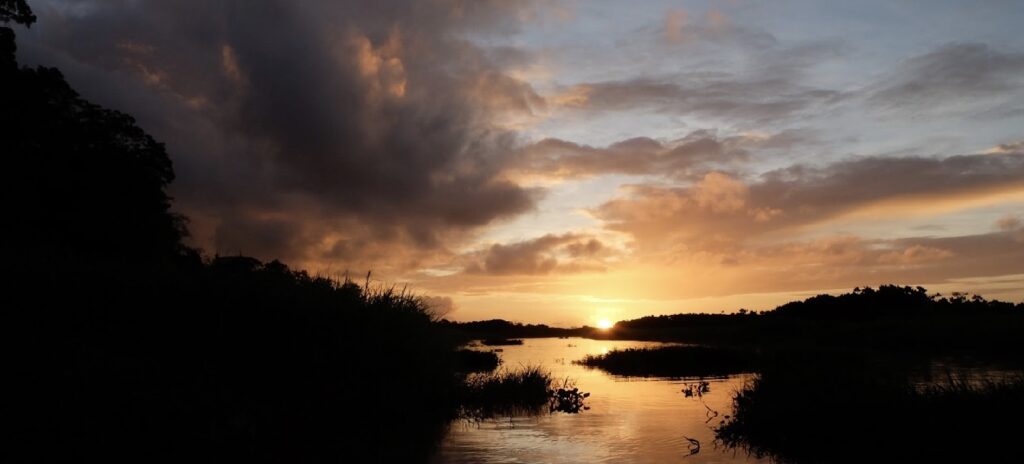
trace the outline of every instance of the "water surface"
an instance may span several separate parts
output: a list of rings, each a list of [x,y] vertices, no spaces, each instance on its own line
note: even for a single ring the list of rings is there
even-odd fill
[[[478,423],[458,422],[454,424],[435,459],[436,463],[670,463],[674,462],[719,463],[760,462],[740,451],[716,449],[712,427],[730,412],[732,395],[746,380],[745,376],[711,380],[711,391],[701,399],[685,397],[681,391],[686,380],[626,378],[613,376],[596,369],[571,364],[589,354],[600,354],[611,349],[662,345],[654,342],[612,341],[575,338],[524,339],[524,345],[478,348],[487,350],[497,348],[502,349],[503,366],[512,368],[522,365],[542,365],[558,379],[571,378],[584,391],[592,393],[586,402],[590,409],[579,414],[545,414],[538,417],[506,418]],[[687,438],[698,440],[702,446],[698,454],[689,455],[693,445]],[[708,421],[716,410],[720,416]]]

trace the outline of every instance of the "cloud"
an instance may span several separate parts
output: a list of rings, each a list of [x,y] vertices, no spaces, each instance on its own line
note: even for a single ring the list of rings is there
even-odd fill
[[[1019,140],[1019,141],[1004,143],[1000,144],[985,151],[986,154],[1000,154],[1013,153],[1020,154],[1024,153],[1024,140]]]
[[[591,111],[615,111],[645,109],[670,114],[700,116],[732,121],[744,121],[756,123],[770,123],[779,119],[792,117],[807,111],[826,108],[842,101],[846,96],[843,92],[806,86],[790,80],[758,77],[745,78],[725,73],[712,73],[660,78],[639,78],[578,84],[568,88],[553,98],[568,108]]]
[[[868,101],[877,106],[890,109],[921,110],[934,111],[944,108],[961,109],[965,106],[974,107],[982,103],[1014,101],[1020,104],[1024,87],[1024,54],[999,50],[982,43],[960,43],[945,45],[928,53],[905,60],[888,76],[872,86]]]
[[[420,296],[422,300],[430,310],[435,317],[443,317],[449,315],[458,309],[458,307],[450,297],[432,296]]]
[[[906,215],[971,201],[1024,192],[1024,155],[1008,154],[1000,156],[968,155],[943,158],[860,158],[815,168],[799,165],[767,173],[753,180],[745,180],[722,172],[712,172],[686,186],[668,186],[653,184],[633,185],[624,190],[624,194],[590,211],[595,217],[604,221],[607,227],[636,237],[639,249],[650,255],[671,256],[739,247],[777,232],[792,231],[862,211],[870,211],[872,217],[888,214]]]
[[[701,44],[723,45],[762,50],[778,44],[776,37],[764,31],[736,24],[723,11],[716,9],[710,9],[702,15],[691,15],[688,11],[681,9],[667,9],[664,14],[660,34],[667,44],[675,46],[685,46]]]
[[[747,291],[769,291],[783,288],[794,289],[839,288],[896,282],[901,283],[936,284],[960,278],[1017,274],[1024,271],[1024,246],[1005,233],[993,233],[939,238],[913,237],[889,240],[872,240],[849,236],[840,236],[747,248],[735,253],[744,278],[738,279]]]
[[[543,103],[527,84],[508,75],[488,53],[462,37],[466,34],[487,35],[514,32],[529,2],[389,1],[377,2],[187,2],[140,1],[38,2],[40,26],[23,35],[22,62],[59,66],[88,99],[136,115],[143,127],[167,143],[179,177],[173,189],[178,209],[192,216],[199,243],[212,252],[242,252],[320,264],[359,252],[349,244],[377,240],[390,241],[396,249],[444,251],[446,246],[477,228],[531,210],[541,192],[521,187],[501,178],[505,154],[516,147],[516,135],[493,124],[499,111],[526,111]]]
[[[754,150],[764,153],[772,153],[799,145],[816,143],[814,132],[799,130],[788,130],[773,134],[746,133],[721,137],[716,131],[696,130],[680,139],[664,142],[645,137],[639,137],[623,140],[604,147],[594,147],[557,139],[545,139],[526,146],[519,150],[509,168],[509,172],[527,176],[557,179],[573,179],[612,174],[639,175],[655,175],[679,179],[699,178],[711,170],[731,168],[749,161]]]
[[[468,256],[469,263],[465,267],[465,272],[471,274],[510,275],[536,275],[588,271],[601,271],[606,268],[602,259],[610,253],[609,248],[595,237],[581,234],[569,233],[560,235],[548,234],[538,238],[509,244],[494,244],[481,251]]]
[[[781,121],[831,108],[845,101],[851,94],[842,90],[824,87],[813,75],[818,66],[846,55],[850,47],[846,42],[836,39],[791,42],[784,45],[769,33],[735,24],[722,13],[712,10],[696,20],[687,11],[668,10],[658,34],[662,37],[651,44],[649,40],[628,44],[624,53],[635,55],[640,60],[649,55],[666,57],[642,70],[613,79],[580,81],[564,87],[548,96],[549,103],[556,108],[584,113],[624,111],[655,112],[665,115],[699,117],[706,123],[709,118],[731,124],[778,125]]]
[[[1015,215],[1009,215],[1001,218],[997,221],[996,225],[999,230],[1004,231],[1014,231],[1023,227],[1024,225],[1024,221],[1022,221],[1020,217]]]
[[[1010,214],[1001,218],[996,222],[997,230],[1010,236],[1017,242],[1024,243],[1024,219],[1019,215]]]
[[[878,262],[885,264],[900,264],[909,265],[918,264],[941,260],[952,257],[953,253],[948,250],[920,245],[914,245],[900,250],[896,250],[885,253],[878,257]]]

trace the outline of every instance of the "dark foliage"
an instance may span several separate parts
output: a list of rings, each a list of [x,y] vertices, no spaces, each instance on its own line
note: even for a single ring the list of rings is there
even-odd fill
[[[753,354],[738,350],[699,346],[666,346],[654,348],[632,348],[621,350],[614,350],[601,355],[590,355],[576,362],[582,365],[601,369],[615,375],[643,377],[711,377],[724,376],[752,371],[756,364]]]
[[[482,351],[467,349],[461,349],[456,352],[458,363],[458,370],[461,372],[485,372],[495,370],[501,363],[501,359],[498,354],[490,351]]]
[[[473,420],[479,420],[501,416],[534,415],[543,413],[551,398],[552,386],[552,379],[549,373],[537,366],[522,366],[518,369],[508,370],[503,369],[494,373],[470,375],[457,391],[461,417]]]
[[[880,460],[906,462],[1001,462],[1013,455],[1019,431],[1009,420],[1024,413],[1024,381],[1018,378],[997,382],[968,382],[951,378],[943,383],[921,386],[909,380],[904,372],[878,369],[875,365],[858,360],[844,360],[832,358],[817,360],[803,359],[771,366],[737,394],[734,400],[734,415],[717,426],[716,434],[720,443],[783,462],[860,462]]]
[[[1015,304],[956,294],[946,297],[928,294],[924,288],[886,285],[877,289],[861,288],[840,296],[820,295],[759,313],[743,311],[736,314],[683,314],[647,317],[618,323],[612,336],[623,339],[668,340],[772,350],[796,349],[813,345],[818,349],[872,351],[911,356],[967,355],[1005,358],[1009,362],[1024,362],[1024,304]]]
[[[195,254],[180,244],[185,230],[182,218],[170,212],[170,200],[164,189],[174,178],[172,166],[163,146],[138,127],[130,116],[86,102],[67,84],[59,71],[52,68],[19,68],[14,60],[14,32],[4,27],[0,39],[0,146],[4,164],[0,180],[4,193],[4,211],[9,221],[6,258],[39,273],[57,267],[88,272],[132,267],[133,272],[164,272],[178,260]],[[25,13],[5,2],[2,9],[4,16]]]
[[[0,0],[0,22],[8,23],[13,22],[27,26],[29,26],[36,21],[36,17],[33,13],[25,0]]]
[[[861,288],[839,296],[821,295],[759,313],[744,311],[737,314],[686,314],[645,318],[618,323],[615,337],[685,341],[724,346],[734,353],[752,353],[759,376],[735,396],[733,416],[724,416],[716,431],[720,443],[785,462],[861,462],[881,459],[906,462],[935,461],[1004,461],[1012,455],[1018,428],[1006,426],[1006,419],[1024,413],[1024,383],[1018,377],[1001,383],[967,382],[926,383],[933,362],[940,360],[963,366],[995,366],[1010,370],[1024,367],[1024,306],[955,294],[948,297],[930,294],[922,287],[883,286],[877,289]],[[656,371],[674,363],[656,349],[589,360],[633,375]]]
[[[570,414],[578,414],[591,408],[586,405],[586,399],[590,397],[590,393],[581,391],[570,379],[564,379],[560,387],[549,390],[549,412],[560,412]]]
[[[133,279],[53,274],[53,279],[38,278],[22,291],[35,298],[10,309],[18,312],[16,342],[19,356],[12,408],[20,425],[14,455],[47,461],[69,459],[193,460],[199,456],[225,461],[336,460],[347,458],[384,461],[424,459],[454,413],[455,363],[453,347],[418,300],[407,295],[311,277],[275,262],[263,264],[240,258],[219,258],[169,282],[139,282]]]
[[[0,27],[0,147],[5,213],[8,217],[6,301],[1,322],[7,391],[0,406],[9,432],[3,454],[6,462],[145,462],[236,461],[285,462],[407,462],[425,459],[457,409],[456,343],[417,297],[385,288],[368,288],[293,271],[279,262],[264,263],[247,257],[218,257],[207,261],[181,243],[185,232],[182,219],[172,213],[165,189],[175,176],[166,151],[127,116],[80,99],[55,68],[21,69],[14,60],[14,32]],[[31,22],[23,2],[2,1],[0,19]]]
[[[567,337],[571,336],[586,337],[596,335],[597,330],[591,327],[569,328],[560,328],[552,327],[542,324],[522,324],[499,319],[467,322],[441,321],[445,326],[456,332],[463,334],[466,339],[501,339],[524,338],[555,337]]]

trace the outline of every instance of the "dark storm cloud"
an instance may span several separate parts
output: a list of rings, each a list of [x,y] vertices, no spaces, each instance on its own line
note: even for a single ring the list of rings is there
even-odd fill
[[[994,98],[1005,101],[1015,96],[1019,104],[1024,92],[1024,54],[997,50],[985,44],[972,43],[946,45],[926,54],[907,59],[890,75],[876,84],[870,91],[869,102],[887,108],[927,109],[939,106],[958,104],[971,104],[973,100]]]
[[[460,38],[462,33],[512,32],[526,2],[392,1],[360,2],[222,1],[142,1],[66,2],[56,1],[36,3],[40,26],[25,35],[22,62],[59,66],[86,97],[137,116],[145,128],[167,143],[179,174],[177,208],[193,216],[195,234],[215,251],[242,251],[263,256],[313,261],[324,257],[313,250],[343,249],[346,243],[382,236],[400,248],[441,248],[451,236],[533,208],[537,193],[500,179],[504,154],[515,145],[514,135],[490,126],[488,109],[471,90],[481,88],[502,106],[531,104],[529,86],[503,74],[490,55],[506,60],[528,59],[510,50],[486,52]]]

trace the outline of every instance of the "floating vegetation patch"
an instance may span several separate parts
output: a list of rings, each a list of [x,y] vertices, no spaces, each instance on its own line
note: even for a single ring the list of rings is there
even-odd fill
[[[461,349],[456,352],[456,359],[459,372],[487,372],[495,370],[501,363],[501,359],[495,352],[466,349]]]
[[[671,345],[654,348],[633,348],[621,350],[614,350],[601,355],[588,355],[575,363],[582,365],[600,369],[615,375],[645,377],[718,377],[749,372],[753,370],[755,362],[752,354],[739,350],[701,346],[687,346]]]
[[[521,345],[525,342],[521,339],[491,338],[489,339],[480,340],[482,344],[488,346],[498,346]]]

